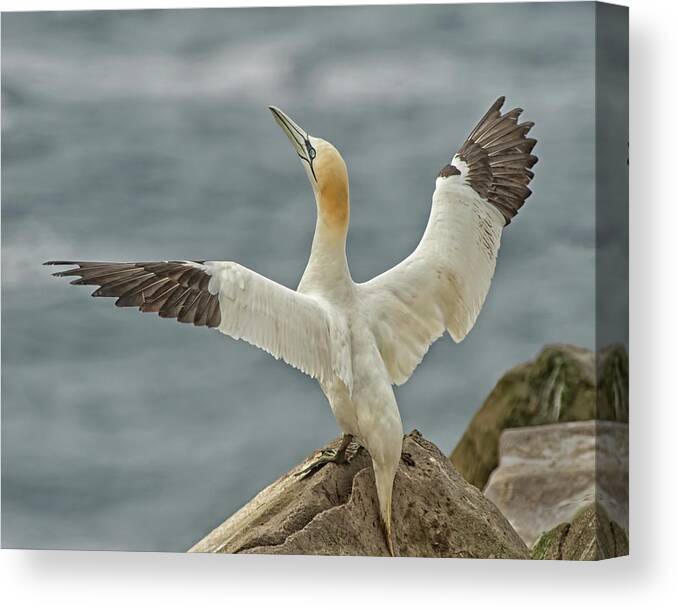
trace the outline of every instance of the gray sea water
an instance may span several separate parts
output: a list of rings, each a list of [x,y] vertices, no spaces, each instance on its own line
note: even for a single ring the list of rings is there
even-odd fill
[[[253,347],[213,332],[114,307],[112,300],[90,299],[88,290],[51,277],[45,259],[124,260],[233,259],[293,288],[304,269],[314,225],[314,205],[310,187],[290,145],[266,109],[272,103],[284,109],[311,133],[330,140],[342,151],[350,171],[352,208],[348,255],[354,279],[362,282],[398,262],[414,248],[427,221],[434,178],[487,107],[501,94],[536,124],[538,163],[532,198],[505,233],[493,287],[473,332],[458,346],[448,336],[435,344],[408,384],[396,390],[406,431],[416,427],[446,451],[451,450],[498,377],[511,366],[535,356],[545,343],[559,341],[594,347],[594,33],[593,4],[567,4],[263,9],[5,14],[2,18],[2,546],[7,547],[104,549],[185,550],[266,485],[339,432],[317,384]]]

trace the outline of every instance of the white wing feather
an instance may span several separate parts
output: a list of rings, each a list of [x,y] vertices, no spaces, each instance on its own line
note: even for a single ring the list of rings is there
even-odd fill
[[[235,339],[242,339],[262,349],[312,377],[324,382],[336,374],[351,389],[350,359],[346,357],[345,338],[330,314],[318,299],[292,290],[233,262],[205,261],[204,266],[210,277],[208,290],[219,297],[221,320],[218,330]]]
[[[413,253],[398,265],[360,286],[362,301],[383,358],[393,383],[402,384],[409,378],[435,340],[447,330],[456,342],[460,342],[474,325],[489,289],[505,220],[499,211],[476,193],[466,182],[466,164],[455,156],[454,163],[462,171],[461,175],[437,179],[429,221],[421,241]]]

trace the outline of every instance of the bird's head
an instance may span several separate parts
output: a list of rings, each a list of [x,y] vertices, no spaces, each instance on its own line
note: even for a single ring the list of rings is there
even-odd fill
[[[310,135],[281,110],[275,107],[269,107],[276,121],[285,133],[292,144],[297,155],[300,159],[312,186],[317,202],[319,215],[323,221],[332,226],[339,228],[344,228],[348,225],[349,215],[349,201],[348,174],[345,162],[338,151],[331,143]]]

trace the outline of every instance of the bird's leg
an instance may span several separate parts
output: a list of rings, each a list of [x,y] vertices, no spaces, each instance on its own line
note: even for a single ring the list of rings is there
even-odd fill
[[[340,446],[336,449],[326,449],[322,450],[319,457],[313,461],[305,468],[295,475],[303,479],[310,476],[319,470],[328,463],[344,464],[349,462],[346,457],[346,449],[354,437],[349,434],[344,434]]]

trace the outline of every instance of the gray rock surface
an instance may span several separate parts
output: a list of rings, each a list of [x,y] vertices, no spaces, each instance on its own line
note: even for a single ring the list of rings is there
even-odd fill
[[[569,345],[550,345],[545,347],[535,360],[514,367],[501,378],[473,419],[451,455],[452,463],[466,479],[480,489],[484,488],[490,474],[498,464],[499,436],[504,429],[572,421],[599,420],[628,422],[628,357],[624,346],[614,345],[602,349],[596,354],[586,349]]]
[[[574,517],[570,523],[564,523],[543,534],[532,547],[531,558],[538,560],[599,560],[628,555],[629,550],[628,532],[617,523],[609,519],[608,515],[602,507],[596,504],[592,504],[581,509]]]
[[[499,445],[499,466],[492,472],[484,492],[504,514],[528,546],[532,545],[540,535],[563,523],[570,523],[582,509],[594,503],[606,514],[606,519],[628,530],[628,424],[596,420],[581,422],[572,422],[503,430]]]
[[[263,490],[252,500],[191,548],[189,552],[201,552],[386,556],[388,552],[380,523],[371,461],[366,451],[360,447],[347,465],[328,465],[309,478],[301,479],[295,475],[310,461],[311,457]],[[405,437],[404,454],[408,459],[401,461],[395,480],[393,508],[393,520],[396,553],[401,556],[492,558],[529,558],[528,548],[496,507],[453,469],[448,458],[416,431]]]

